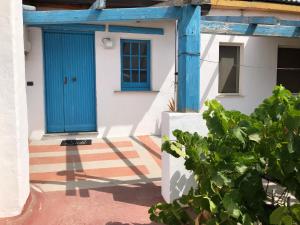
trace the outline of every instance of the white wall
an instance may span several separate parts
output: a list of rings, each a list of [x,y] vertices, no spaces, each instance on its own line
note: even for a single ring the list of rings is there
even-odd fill
[[[34,137],[39,138],[44,134],[45,128],[45,114],[44,91],[44,82],[43,59],[42,36],[41,29],[37,28],[29,28],[28,31],[28,40],[31,46],[30,52],[26,54],[25,60],[26,64],[26,81],[33,81],[35,86],[27,86],[27,97],[28,113],[29,133],[30,137]]]
[[[153,27],[163,27],[166,35],[143,35],[119,33],[106,33],[98,32],[96,35],[96,53],[97,65],[96,69],[97,73],[97,97],[98,125],[100,135],[107,136],[123,136],[141,134],[160,134],[160,123],[161,112],[167,110],[168,101],[174,96],[174,85],[173,81],[174,75],[175,47],[175,33],[173,23],[163,23],[153,24]],[[152,89],[159,92],[148,93],[138,92],[133,93],[129,92],[116,92],[121,90],[120,67],[120,38],[125,39],[142,39],[151,40],[151,83]],[[113,50],[102,48],[100,40],[105,37],[111,37],[116,45]]]
[[[29,167],[28,144],[27,107],[26,103],[24,51],[23,34],[22,7],[22,0],[1,1],[0,14],[0,87],[1,92],[0,97],[0,144],[1,148],[0,153],[0,175],[1,179],[0,192],[0,217],[4,217],[15,216],[20,214],[29,194]]]
[[[164,35],[152,35],[100,32],[96,32],[95,38],[96,56],[96,72],[97,118],[99,137],[106,136],[121,136],[151,134],[160,134],[161,112],[168,110],[168,102],[174,95],[175,49],[175,22],[167,22],[137,23],[127,23],[124,25],[164,28]],[[34,81],[34,86],[27,88],[29,119],[29,129],[32,139],[39,139],[45,133],[45,114],[44,91],[43,59],[42,40],[42,31],[38,28],[29,28],[29,37],[31,44],[31,50],[26,57],[26,81]],[[121,87],[120,42],[120,38],[151,40],[151,85],[153,90],[159,92],[120,92]],[[115,45],[113,49],[105,49],[102,45],[101,40],[105,37],[111,37]]]
[[[238,36],[220,35],[202,34],[201,39],[201,59],[204,59],[201,63],[201,77],[200,88],[201,110],[202,111],[206,108],[202,106],[206,100],[215,98],[221,102],[227,109],[232,109],[239,110],[245,113],[251,113],[256,106],[261,103],[262,100],[272,94],[272,90],[276,84],[277,75],[277,51],[279,46],[300,48],[300,40],[298,39],[263,37],[256,37]],[[219,47],[220,44],[229,44],[241,46],[240,76],[239,80],[240,92],[238,95],[218,94],[218,75]]]

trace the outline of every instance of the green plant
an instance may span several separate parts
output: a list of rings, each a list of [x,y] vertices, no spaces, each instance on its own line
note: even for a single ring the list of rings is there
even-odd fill
[[[153,206],[149,210],[151,220],[168,225],[199,224],[213,225],[218,224],[228,225],[235,224],[282,224],[287,225],[300,224],[300,204],[289,205],[288,198],[281,202],[270,199],[262,180],[267,179],[284,187],[286,192],[293,194],[298,200],[300,197],[300,97],[293,95],[281,85],[274,89],[272,96],[268,98],[250,115],[245,115],[240,112],[225,110],[222,105],[215,100],[206,102],[207,110],[203,113],[209,132],[205,138],[196,133],[192,134],[178,130],[174,131],[175,142],[165,139],[161,149],[177,158],[181,157],[185,159],[185,165],[186,169],[194,172],[197,188],[190,190],[188,194],[181,197],[170,204],[164,203],[159,203]]]

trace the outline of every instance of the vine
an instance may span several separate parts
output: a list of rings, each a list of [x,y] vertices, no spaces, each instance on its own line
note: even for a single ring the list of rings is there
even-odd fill
[[[206,102],[207,110],[203,113],[209,132],[206,137],[178,130],[174,131],[175,141],[165,139],[161,149],[177,158],[185,158],[185,168],[193,172],[198,187],[191,190],[185,195],[169,204],[165,203],[159,203],[149,208],[150,220],[168,225],[198,225],[202,224],[211,225],[225,225],[242,224],[246,225],[261,224],[270,224],[287,225],[300,224],[300,204],[291,204],[289,195],[299,200],[300,194],[300,96],[294,96],[281,85],[274,89],[272,96],[264,100],[262,104],[257,107],[251,115],[246,115],[238,111],[225,110],[221,104],[215,100]],[[279,186],[283,187],[286,192],[282,194],[280,202],[276,196],[270,197],[263,181],[275,183]]]

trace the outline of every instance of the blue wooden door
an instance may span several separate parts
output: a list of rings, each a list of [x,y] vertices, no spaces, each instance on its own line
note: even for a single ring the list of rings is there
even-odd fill
[[[92,131],[96,131],[95,82],[95,70],[94,47],[94,33],[76,33],[72,32],[66,33],[51,31],[44,31],[44,38],[45,72],[46,95],[47,127],[47,132],[69,132]]]

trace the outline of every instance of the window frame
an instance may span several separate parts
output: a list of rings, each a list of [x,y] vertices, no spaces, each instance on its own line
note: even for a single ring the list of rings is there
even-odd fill
[[[150,91],[151,89],[151,70],[150,72],[151,66],[151,41],[149,40],[126,39],[121,39],[120,41],[121,55],[121,91]],[[146,64],[147,62],[146,69],[144,69],[144,70],[140,68],[140,61],[141,57],[140,50],[140,48],[138,52],[138,55],[132,55],[131,50],[132,52],[131,46],[130,49],[130,53],[129,55],[125,55],[123,52],[123,47],[125,43],[146,43],[147,47],[146,58]],[[146,71],[147,82],[135,82],[129,81],[131,82],[125,82],[123,78],[124,76],[124,71],[128,68],[124,68],[124,64],[123,59],[124,56],[128,56],[130,57],[130,65],[128,69],[129,72],[130,70],[130,79],[132,79],[132,71],[138,71],[139,76],[138,77],[140,80],[140,72],[142,71]],[[132,56],[137,56],[138,58],[138,69],[133,69],[132,66],[132,59],[131,61]]]
[[[291,45],[293,46],[289,45],[278,45],[277,48],[277,56],[276,71],[276,85],[280,85],[278,83],[278,72],[279,68],[278,70],[279,64],[279,49],[296,49],[300,50],[300,47],[296,45],[297,46]],[[298,95],[300,92],[300,91],[298,92],[293,92],[286,87],[284,87],[288,90],[294,95]]]
[[[219,76],[218,77],[218,95],[240,95],[240,86],[241,68],[242,56],[243,44],[237,43],[219,43],[219,57],[218,72]],[[221,92],[220,89],[220,80],[221,76],[220,69],[220,47],[234,47],[238,48],[238,56],[237,54],[238,63],[239,67],[235,70],[237,71],[236,82],[237,87],[235,88],[237,89],[236,92]]]

